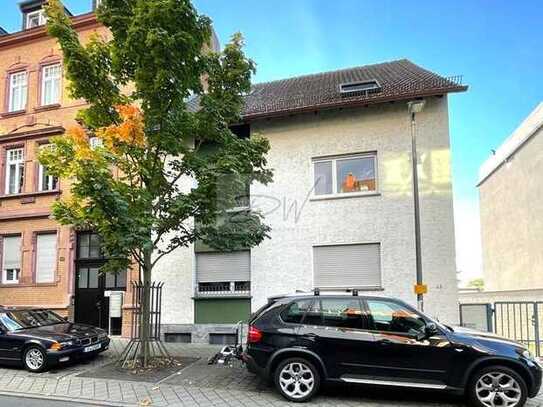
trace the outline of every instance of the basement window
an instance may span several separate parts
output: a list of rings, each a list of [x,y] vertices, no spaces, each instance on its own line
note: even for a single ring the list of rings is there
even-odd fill
[[[172,343],[190,343],[192,342],[191,333],[166,333],[164,334],[165,340],[165,342]]]
[[[210,333],[209,336],[209,344],[214,345],[235,345],[236,343],[236,334],[216,333]]]
[[[368,81],[363,81],[344,83],[340,84],[340,93],[347,95],[355,93],[366,93],[375,92],[380,90],[380,86],[376,80],[372,80]]]

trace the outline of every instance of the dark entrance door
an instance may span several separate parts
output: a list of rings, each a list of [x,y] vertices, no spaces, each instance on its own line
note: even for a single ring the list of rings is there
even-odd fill
[[[77,244],[76,276],[75,287],[75,322],[93,325],[108,330],[110,326],[109,315],[109,299],[106,294],[110,291],[126,291],[126,271],[115,274],[106,274],[100,273],[100,268],[104,265],[106,260],[103,255],[99,236],[93,232],[78,233]],[[121,334],[122,318],[111,318],[111,334],[116,335]]]

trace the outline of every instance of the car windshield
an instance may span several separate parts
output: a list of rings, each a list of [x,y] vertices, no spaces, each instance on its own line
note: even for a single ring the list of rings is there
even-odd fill
[[[13,310],[9,311],[0,311],[0,322],[10,331],[15,331],[25,329],[57,324],[66,322],[63,318],[51,311],[45,310]]]

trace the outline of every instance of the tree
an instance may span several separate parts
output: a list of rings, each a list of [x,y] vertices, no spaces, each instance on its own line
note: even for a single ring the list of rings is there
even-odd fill
[[[473,279],[468,282],[467,287],[472,288],[476,288],[482,290],[484,287],[484,279],[482,278],[475,278],[477,279]]]
[[[266,166],[267,141],[261,137],[241,138],[231,132],[230,125],[239,122],[245,94],[249,92],[254,63],[244,56],[242,36],[236,33],[221,53],[209,51],[211,24],[207,17],[199,15],[189,0],[104,0],[97,12],[98,20],[111,31],[111,40],[94,35],[86,45],[82,45],[59,1],[49,0],[46,10],[48,32],[60,43],[71,96],[87,100],[89,106],[78,113],[79,126],[69,129],[65,135],[53,138],[52,147],[40,153],[40,160],[51,175],[71,180],[71,196],[54,203],[53,215],[61,224],[93,229],[100,234],[108,261],[101,271],[115,273],[135,265],[139,267],[145,289],[143,294],[139,358],[144,367],[150,360],[149,289],[153,269],[164,255],[199,240],[222,251],[257,245],[268,236],[269,230],[258,213],[228,211],[235,203],[240,190],[248,183],[255,182],[266,184],[272,180],[272,172]],[[186,100],[192,95],[199,96],[199,110],[188,110]],[[103,146],[90,147],[90,137],[97,137]],[[213,146],[212,153],[201,152],[209,145]]]

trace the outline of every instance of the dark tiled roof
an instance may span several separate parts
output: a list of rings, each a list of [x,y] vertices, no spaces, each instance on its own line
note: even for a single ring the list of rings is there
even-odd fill
[[[467,86],[461,85],[459,78],[446,78],[424,69],[405,59],[395,61],[303,76],[263,83],[253,85],[252,91],[246,97],[246,102],[242,117],[247,121],[265,117],[281,116],[287,114],[331,108],[373,104],[397,100],[413,99],[419,97],[437,95],[453,92],[461,92],[467,90]],[[345,95],[340,92],[341,83],[363,82],[361,81],[376,81],[379,85],[379,90],[366,93],[362,92]],[[189,101],[189,109],[198,109],[198,99]]]

